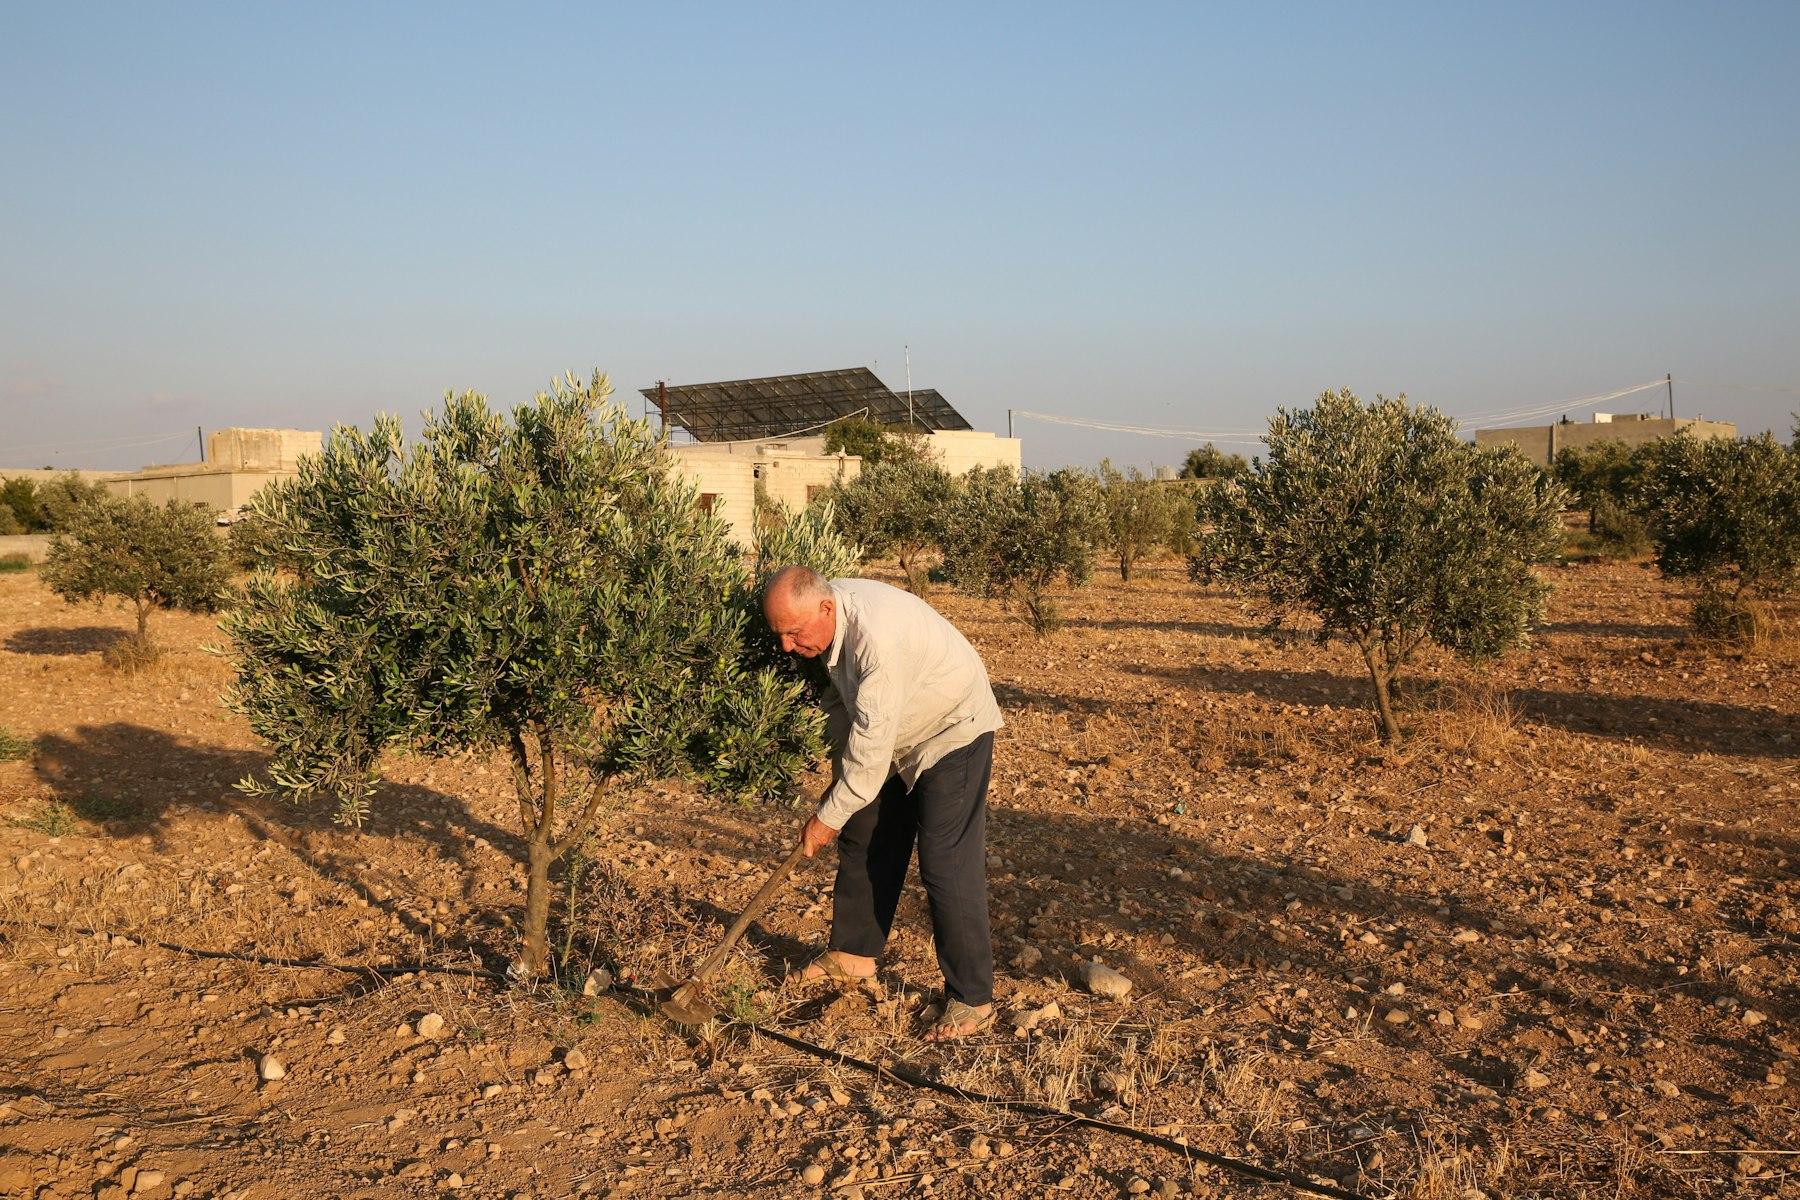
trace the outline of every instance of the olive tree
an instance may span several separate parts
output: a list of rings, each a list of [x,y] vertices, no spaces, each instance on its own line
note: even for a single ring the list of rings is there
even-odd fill
[[[1060,609],[1048,592],[1059,578],[1072,587],[1088,583],[1106,525],[1099,487],[1092,475],[1075,469],[1017,474],[1007,467],[973,469],[962,478],[951,503],[943,545],[945,572],[960,586],[987,596],[1002,598],[1015,607],[1040,637],[1061,625]]]
[[[599,814],[609,787],[633,778],[684,773],[723,793],[778,790],[820,750],[822,715],[804,705],[798,682],[751,664],[750,573],[719,520],[700,510],[693,490],[672,473],[666,448],[644,422],[627,419],[599,373],[585,384],[571,376],[504,416],[477,394],[449,396],[408,448],[396,417],[378,416],[371,430],[338,427],[320,454],[302,460],[297,477],[262,490],[252,503],[262,561],[228,623],[238,670],[230,701],[274,751],[265,779],[244,780],[245,790],[336,796],[341,820],[360,821],[376,797],[378,756],[390,746],[430,755],[501,751],[508,758],[526,847],[527,893],[520,975],[535,976],[546,968],[551,866],[578,844]]]
[[[1563,490],[1514,450],[1480,449],[1457,438],[1452,422],[1436,410],[1382,397],[1366,406],[1347,390],[1323,393],[1309,410],[1279,410],[1267,434],[1268,452],[1246,474],[1207,493],[1201,502],[1212,531],[1202,536],[1196,568],[1259,594],[1273,627],[1302,612],[1318,619],[1320,642],[1341,637],[1357,646],[1370,678],[1379,737],[1392,743],[1402,737],[1393,702],[1395,684],[1420,647],[1430,641],[1468,658],[1488,657],[1522,643],[1541,614],[1547,588],[1531,568],[1556,552]]]
[[[922,596],[928,591],[931,561],[943,537],[945,517],[954,487],[950,475],[937,463],[921,458],[901,458],[866,467],[856,478],[836,482],[824,495],[834,507],[837,530],[871,557],[895,557],[911,591]]]
[[[1747,602],[1783,595],[1800,583],[1800,451],[1781,445],[1769,434],[1745,440],[1699,439],[1685,433],[1652,444],[1644,450],[1644,499],[1658,564],[1665,576],[1696,580],[1700,593],[1693,612],[1696,627],[1705,633],[1738,635],[1747,632],[1753,623]]]
[[[1121,580],[1130,581],[1133,566],[1141,559],[1166,543],[1170,536],[1174,519],[1176,492],[1144,477],[1135,467],[1123,473],[1103,458],[1097,478],[1104,517],[1103,541],[1105,548],[1117,564]]]
[[[215,534],[213,517],[205,509],[172,500],[160,506],[143,497],[122,497],[103,492],[86,494],[79,502],[59,511],[58,531],[51,539],[40,576],[53,591],[71,603],[115,597],[131,601],[136,617],[136,637],[124,662],[141,661],[155,655],[148,631],[149,616],[159,608],[211,613],[222,606],[230,588],[230,564],[224,540]]]
[[[1588,512],[1587,529],[1604,552],[1620,557],[1632,557],[1643,553],[1649,543],[1642,507],[1642,485],[1646,450],[1614,438],[1579,448],[1567,447],[1557,453],[1551,469],[1557,481],[1571,493],[1577,505]]]

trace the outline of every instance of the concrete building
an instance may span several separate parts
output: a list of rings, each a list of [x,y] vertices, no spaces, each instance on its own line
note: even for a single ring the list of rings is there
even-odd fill
[[[756,488],[759,482],[770,499],[798,511],[834,482],[856,478],[863,466],[859,456],[825,453],[823,434],[758,441],[701,442],[671,447],[679,472],[697,488],[703,505],[726,522],[737,541],[748,546],[752,538]],[[942,430],[925,434],[928,452],[953,476],[978,467],[1003,466],[1020,469],[1020,441],[978,431]]]
[[[803,508],[817,493],[840,479],[854,478],[861,470],[861,457],[791,449],[779,442],[764,443],[697,443],[671,448],[678,472],[696,487],[702,507],[723,520],[739,543],[748,547],[753,539],[757,487],[760,482],[769,498],[795,510]]]
[[[797,510],[838,479],[855,478],[863,466],[859,457],[825,453],[825,430],[833,421],[860,416],[888,426],[910,426],[927,438],[931,455],[956,476],[979,466],[1021,466],[1020,441],[977,430],[935,389],[919,388],[902,393],[891,390],[866,367],[688,385],[660,385],[640,390],[648,405],[654,404],[665,429],[684,431],[693,442],[672,447],[681,472],[696,485],[704,504],[726,521],[740,544],[752,540],[756,487],[760,483],[767,497]]]
[[[322,435],[317,431],[229,428],[213,432],[207,438],[207,458],[205,462],[148,466],[137,471],[113,474],[102,481],[113,494],[146,497],[158,505],[172,499],[205,507],[217,514],[234,515],[264,484],[295,475],[299,456],[318,453],[322,447]]]
[[[1700,438],[1737,438],[1737,429],[1734,423],[1697,418],[1667,418],[1652,414],[1615,414],[1596,412],[1590,422],[1563,421],[1546,426],[1479,429],[1475,432],[1475,444],[1484,447],[1514,446],[1537,465],[1549,467],[1557,453],[1567,448],[1582,449],[1601,442],[1618,441],[1633,445],[1641,445],[1685,430]]]

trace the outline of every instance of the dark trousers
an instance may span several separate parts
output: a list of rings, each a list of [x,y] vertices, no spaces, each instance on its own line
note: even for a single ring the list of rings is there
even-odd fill
[[[988,732],[967,746],[950,753],[920,775],[909,793],[899,775],[891,777],[875,801],[852,816],[840,832],[830,948],[865,957],[878,957],[888,937],[916,841],[921,875],[929,903],[937,956],[948,996],[975,1007],[992,1001],[993,965],[987,894],[985,842],[986,796],[992,768],[993,734]]]

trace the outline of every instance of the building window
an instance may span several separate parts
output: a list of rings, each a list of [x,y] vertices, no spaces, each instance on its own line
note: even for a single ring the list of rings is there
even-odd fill
[[[698,506],[701,512],[710,515],[714,513],[718,500],[718,494],[710,493],[701,493],[698,498]]]

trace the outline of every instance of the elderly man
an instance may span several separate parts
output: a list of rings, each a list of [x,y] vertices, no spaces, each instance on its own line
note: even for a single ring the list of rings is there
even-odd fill
[[[936,1042],[979,1033],[993,1024],[993,972],[985,868],[985,817],[994,732],[1003,724],[982,661],[959,631],[917,596],[879,582],[856,579],[826,580],[808,568],[787,566],[771,579],[764,593],[764,613],[785,652],[822,660],[833,690],[828,703],[835,780],[800,834],[809,858],[836,839],[839,851],[830,947],[802,976],[850,981],[871,978],[889,932],[916,841],[946,995],[943,1014],[925,1037]]]

